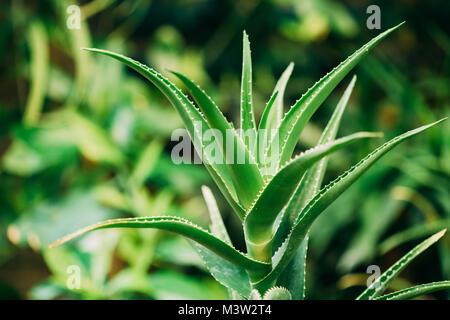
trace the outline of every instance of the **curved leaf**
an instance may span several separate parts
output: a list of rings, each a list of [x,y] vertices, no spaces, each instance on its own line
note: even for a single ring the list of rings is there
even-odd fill
[[[189,241],[200,256],[206,267],[213,277],[221,284],[227,288],[236,292],[240,295],[245,298],[249,297],[251,290],[250,279],[245,269],[224,259],[208,249],[191,240]]]
[[[280,125],[284,110],[283,102],[285,89],[288,81],[293,71],[294,64],[295,63],[291,62],[286,69],[282,74],[279,79],[273,91],[272,95],[273,97],[277,91],[278,93],[273,104],[270,108],[268,107],[265,109],[259,125],[259,129],[265,129],[269,131],[276,128]]]
[[[302,209],[313,196],[319,191],[327,165],[328,158],[325,157],[312,166],[305,174],[289,202],[284,212],[274,240],[274,248],[278,249],[287,236]],[[356,76],[354,76],[337,105],[332,115],[319,140],[317,145],[321,145],[332,141],[335,139],[342,116],[356,81]]]
[[[425,284],[420,285],[405,289],[401,290],[376,298],[374,300],[404,300],[411,299],[430,293],[441,290],[450,290],[450,281],[439,281],[441,282],[436,282]]]
[[[286,268],[280,275],[277,281],[277,286],[282,286],[287,288],[291,294],[293,300],[304,300],[306,293],[306,261],[308,246],[308,242],[309,238],[307,235],[302,242],[295,255]]]
[[[317,82],[293,105],[282,121],[279,128],[280,154],[280,166],[289,160],[292,154],[303,129],[306,124],[317,109],[339,83],[364,56],[376,45],[389,34],[401,26],[403,23],[400,24],[382,33],[368,42],[330,72]],[[270,154],[271,145],[267,153]]]
[[[206,248],[190,240],[190,242],[200,256],[209,272],[216,280],[227,288],[228,288],[230,297],[235,296],[235,292],[244,297],[248,297],[250,290],[250,281],[245,269],[231,263],[225,260]],[[232,244],[224,224],[216,202],[210,189],[206,186],[202,186],[202,190],[203,196],[207,205],[211,222],[210,227],[212,233],[220,239],[231,245]]]
[[[170,70],[171,74],[172,73],[180,79],[186,87],[194,99],[204,116],[206,120],[212,128],[216,128],[225,136],[227,130],[234,130],[232,125],[226,118],[212,99],[212,98],[208,96],[204,90],[192,80],[186,76],[178,72]]]
[[[285,209],[279,226],[278,226],[274,240],[274,247],[278,249],[288,234],[292,227],[293,222],[297,219],[298,214],[312,197],[319,191],[327,165],[328,157],[325,157],[312,166],[305,174]],[[293,300],[301,300],[305,298],[306,290],[306,262],[308,243],[308,234],[301,243],[295,255],[287,266],[280,275],[276,284],[287,288],[291,292]],[[331,117],[318,142],[318,145],[330,142],[334,140],[344,111],[356,81],[356,76],[354,76],[337,105]]]
[[[382,294],[389,284],[410,262],[442,237],[446,231],[446,229],[437,233],[425,240],[410,251],[400,259],[371,284],[356,300],[369,300],[374,299],[381,294]]]
[[[195,148],[199,154],[203,154],[204,145],[202,139],[197,139],[194,137],[202,137],[205,130],[211,129],[209,125],[200,112],[186,96],[171,82],[153,69],[141,63],[123,55],[116,53],[110,51],[92,48],[84,48],[88,51],[102,54],[113,58],[123,63],[143,76],[157,87],[168,99],[179,113],[188,131]],[[219,163],[208,160],[203,163],[224,195],[239,215],[241,215],[243,210],[237,200],[237,196],[229,169],[225,162]]]
[[[197,242],[230,262],[246,269],[252,274],[258,274],[266,272],[270,268],[268,264],[254,260],[241,253],[225,242],[214,236],[207,231],[193,224],[187,220],[179,217],[163,216],[159,217],[127,218],[121,219],[113,219],[98,223],[79,230],[60,239],[49,247],[54,247],[62,244],[72,239],[94,230],[109,228],[154,228],[174,232],[184,236]]]
[[[264,163],[265,156],[265,152],[272,138],[272,133],[279,127],[284,111],[284,107],[283,103],[285,88],[293,70],[294,65],[292,61],[279,78],[267,105],[262,115],[259,125],[259,130],[257,147],[258,149],[257,157],[261,158],[260,163]]]
[[[171,71],[174,74],[185,84],[191,94],[204,115],[211,128],[218,129],[218,134],[215,130],[216,139],[222,150],[223,154],[229,157],[233,154],[233,159],[226,158],[226,162],[230,169],[237,195],[244,207],[248,206],[257,194],[263,184],[263,180],[255,160],[233,128],[213,101],[200,87],[187,77],[177,72]],[[243,155],[243,159],[244,163],[240,163],[236,160],[237,155]],[[226,143],[231,136],[232,144]]]
[[[263,177],[269,175],[266,173],[268,164],[266,162],[266,156],[265,152],[269,140],[269,136],[271,132],[270,130],[264,128],[267,121],[267,117],[278,95],[278,91],[275,91],[270,98],[266,106],[263,114],[261,119],[260,126],[258,131],[256,148],[257,148],[256,158],[259,165],[261,169]]]

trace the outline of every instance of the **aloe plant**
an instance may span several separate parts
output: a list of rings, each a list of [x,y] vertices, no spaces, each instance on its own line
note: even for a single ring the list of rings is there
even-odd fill
[[[52,246],[56,246],[92,230],[108,228],[154,228],[175,232],[189,239],[214,278],[229,289],[231,297],[250,299],[303,299],[305,295],[305,268],[309,229],[317,217],[370,167],[395,146],[444,120],[440,120],[404,133],[383,144],[325,187],[320,189],[329,154],[359,139],[380,137],[380,133],[362,132],[335,139],[342,116],[356,81],[356,76],[351,80],[328,123],[316,147],[293,157],[293,153],[302,131],[314,113],[334,89],[363,57],[384,38],[398,28],[399,24],[369,41],[316,83],[284,114],[283,99],[285,87],[293,68],[291,63],[279,80],[267,104],[258,127],[255,120],[252,96],[252,74],[250,46],[247,34],[243,34],[243,65],[242,69],[240,126],[238,131],[226,118],[210,97],[196,84],[183,74],[172,72],[186,87],[196,104],[169,80],[155,70],[121,54],[99,49],[86,49],[118,60],[141,74],[163,93],[179,113],[198,153],[203,155],[204,165],[242,223],[248,253],[241,253],[233,247],[211,191],[206,186],[202,190],[210,213],[211,223],[210,232],[182,218],[161,215],[157,217],[113,219],[84,228],[55,242]],[[385,296],[381,296],[391,280],[416,256],[444,235],[442,230],[415,248],[379,278],[376,282],[360,295],[360,299],[384,299],[407,298],[432,290],[449,288],[448,282],[427,285]],[[215,139],[211,143],[219,152],[220,161],[214,161],[205,151],[209,147],[203,140],[195,138],[211,129],[215,130]],[[227,134],[231,136],[232,145],[245,161],[241,163],[226,161],[231,147],[218,138]]]

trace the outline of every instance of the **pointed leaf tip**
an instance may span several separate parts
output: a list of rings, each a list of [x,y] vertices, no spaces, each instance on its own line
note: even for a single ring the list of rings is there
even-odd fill
[[[447,229],[444,229],[442,230],[431,237],[432,241],[436,241],[438,240],[446,233]]]

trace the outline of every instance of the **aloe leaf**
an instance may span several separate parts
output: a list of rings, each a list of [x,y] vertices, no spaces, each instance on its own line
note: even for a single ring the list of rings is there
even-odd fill
[[[317,109],[340,82],[363,57],[376,45],[384,38],[403,24],[400,24],[382,33],[368,42],[316,83],[294,104],[285,116],[282,121],[279,128],[280,154],[280,165],[282,165],[290,159],[302,131],[306,124]],[[267,153],[271,153],[272,144]]]
[[[401,244],[423,237],[427,236],[445,228],[450,228],[450,219],[444,219],[435,221],[422,225],[415,226],[397,233],[384,240],[379,246],[379,250],[382,255]]]
[[[374,299],[381,294],[382,294],[389,284],[411,261],[437,241],[446,233],[446,228],[425,240],[410,251],[400,259],[371,284],[356,300],[369,300]]]
[[[207,231],[193,224],[184,218],[165,216],[160,217],[127,218],[121,219],[115,219],[109,220],[95,224],[79,230],[60,239],[54,243],[49,247],[54,247],[62,244],[72,239],[94,230],[109,228],[154,228],[174,232],[193,240],[204,246],[213,252],[234,264],[242,267],[251,273],[258,274],[266,272],[270,265],[252,259],[241,253],[235,249],[230,245],[222,240],[214,236]]]
[[[250,281],[245,269],[229,262],[218,256],[211,251],[190,240],[191,243],[203,261],[207,269],[216,280],[227,288],[230,296],[234,299],[236,297],[236,293],[244,297],[248,297],[250,289]],[[202,190],[203,196],[207,205],[211,222],[210,227],[211,231],[215,236],[229,244],[232,245],[231,241],[222,219],[218,206],[211,190],[206,186],[202,186]]]
[[[266,129],[269,133],[271,129],[276,129],[280,125],[284,110],[283,100],[286,86],[289,79],[293,71],[294,63],[291,62],[286,69],[282,74],[279,79],[273,91],[272,95],[273,97],[277,91],[278,93],[272,106],[265,109],[259,125],[259,129]]]
[[[304,183],[301,187],[298,199],[296,199],[297,205],[293,202],[289,202],[286,212],[289,216],[289,220],[293,222],[295,221],[299,212],[315,194],[319,191],[327,165],[328,157],[322,159],[309,170],[305,176]],[[354,76],[345,91],[338,103],[334,112],[323,132],[318,142],[318,145],[322,145],[330,142],[334,140],[336,136],[343,113],[346,107],[356,81],[356,76]]]
[[[199,154],[203,154],[202,150],[206,147],[201,139],[199,146],[199,139],[193,137],[203,137],[204,130],[210,129],[209,125],[197,108],[193,104],[177,87],[166,78],[154,70],[130,58],[120,54],[105,50],[90,48],[86,48],[85,50],[105,55],[113,58],[123,63],[139,73],[155,85],[168,99],[179,113],[187,129],[196,149]],[[209,159],[204,163],[206,167],[224,195],[236,211],[239,216],[243,213],[238,202],[236,193],[230,172],[226,164],[214,162]],[[200,124],[201,130],[196,124]]]
[[[430,293],[437,291],[450,289],[450,281],[442,281],[438,282],[435,282],[416,286],[401,290],[375,298],[375,300],[406,300],[411,299]]]
[[[226,229],[221,215],[215,199],[210,189],[206,186],[202,186],[202,193],[206,203],[208,210],[211,222],[210,227],[212,234],[222,240],[231,245],[232,244],[230,238]]]
[[[283,241],[287,236],[292,227],[293,222],[296,220],[298,214],[312,197],[319,191],[327,165],[328,158],[325,157],[312,166],[305,174],[285,209],[274,239],[274,247],[279,248]],[[306,262],[308,243],[308,236],[305,236],[292,260],[283,271],[277,281],[277,285],[280,285],[289,289],[294,300],[300,300],[304,299],[306,292]],[[337,105],[330,119],[319,140],[318,145],[330,142],[334,140],[344,111],[347,104],[356,81],[356,76],[354,76]]]
[[[283,102],[285,89],[292,72],[294,65],[292,61],[282,74],[276,85],[264,111],[259,124],[259,130],[257,147],[258,151],[257,156],[263,159],[258,163],[264,163],[264,155],[272,136],[272,133],[276,131],[280,124],[284,110]],[[261,138],[264,141],[260,141]]]
[[[212,98],[208,96],[204,90],[192,80],[186,76],[182,74],[175,71],[169,71],[180,79],[186,87],[192,96],[205,117],[205,118],[212,128],[216,128],[225,136],[227,130],[233,130],[233,126],[226,118],[212,99]]]
[[[325,187],[317,194],[308,203],[299,215],[289,235],[274,255],[272,260],[274,265],[273,270],[263,279],[254,284],[259,288],[264,288],[270,286],[277,278],[290,261],[295,254],[299,246],[305,237],[312,224],[319,215],[341,194],[349,187],[371,166],[384,155],[398,144],[415,135],[445,120],[446,118],[427,125],[422,126],[398,136],[387,142],[375,150],[354,166]]]
[[[252,86],[252,67],[250,45],[249,39],[245,31],[243,33],[243,61],[241,83],[241,99],[240,103],[241,117],[241,137],[247,147],[254,156],[255,154],[255,146],[256,132],[256,127],[253,109]]]
[[[379,137],[379,133],[360,132],[311,149],[297,156],[282,168],[278,172],[266,185],[248,212],[244,221],[246,239],[249,245],[249,253],[258,259],[262,259],[267,262],[271,255],[271,249],[268,245],[273,236],[273,225],[278,215],[288,201],[306,170],[313,164],[331,152],[338,150],[352,142],[362,138]]]
[[[267,291],[264,295],[263,300],[291,300],[292,298],[291,294],[288,289],[287,289],[283,287],[274,287],[267,290]]]
[[[191,240],[189,241],[200,256],[206,267],[212,276],[221,284],[227,288],[236,292],[240,295],[245,298],[249,297],[251,290],[250,279],[244,268],[236,265],[224,259],[205,247]]]
[[[268,102],[262,116],[258,132],[256,149],[257,147],[256,159],[262,170],[262,175],[266,177],[266,170],[265,151],[270,137],[269,136],[271,131],[265,129],[267,122],[267,118],[269,114],[270,110],[271,110],[278,95],[278,91],[274,91],[274,92]]]
[[[282,286],[287,288],[291,294],[293,300],[302,300],[305,298],[306,290],[306,261],[308,246],[308,242],[309,238],[307,235],[302,242],[295,255],[284,271],[282,272],[277,280],[277,285]]]
[[[211,128],[218,129],[220,133],[217,133],[216,140],[221,147],[224,155],[233,155],[233,159],[226,159],[232,174],[233,181],[239,198],[244,206],[248,206],[255,197],[262,186],[263,182],[261,175],[255,160],[234,129],[210,97],[197,85],[189,78],[179,73],[172,71],[186,86],[204,115]],[[243,163],[237,163],[236,155],[243,155]],[[231,139],[233,144],[224,143],[225,139]]]
[[[276,233],[274,244],[274,248],[278,248],[287,236],[300,212],[310,199],[319,191],[327,165],[328,158],[325,157],[315,164],[306,172],[283,213],[282,219]],[[328,143],[334,140],[336,136],[342,116],[347,104],[356,81],[356,76],[354,76],[338,103],[318,142],[318,145]]]

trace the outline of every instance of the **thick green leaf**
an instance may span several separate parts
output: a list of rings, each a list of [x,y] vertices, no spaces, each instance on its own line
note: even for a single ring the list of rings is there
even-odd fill
[[[192,141],[198,153],[203,155],[204,145],[202,140],[197,137],[203,137],[206,130],[211,129],[209,125],[200,112],[186,96],[172,83],[166,78],[154,70],[130,58],[120,54],[105,50],[90,48],[85,50],[105,55],[113,58],[125,64],[139,73],[155,85],[168,99],[179,113],[188,131]],[[237,196],[229,169],[225,162],[219,163],[206,158],[204,164],[226,198],[234,208],[238,215],[242,215],[243,210],[237,200]]]
[[[292,227],[293,222],[296,220],[298,214],[312,197],[319,191],[326,168],[328,159],[325,157],[315,164],[306,172],[283,213],[282,219],[276,233],[274,241],[274,247],[279,248],[283,241],[287,236]],[[302,242],[295,255],[291,261],[283,271],[277,281],[277,285],[280,285],[289,289],[294,300],[301,300],[305,298],[306,290],[306,260],[309,236],[306,236]],[[324,144],[334,140],[344,111],[354,86],[356,80],[356,76],[354,76],[337,105],[330,119],[319,140],[318,145]]]
[[[253,109],[252,86],[252,67],[250,45],[246,32],[244,30],[243,37],[243,60],[241,84],[241,132],[242,139],[247,147],[254,156],[255,154],[255,148],[256,136],[256,127]]]
[[[192,96],[203,114],[206,120],[212,128],[218,129],[224,137],[227,130],[234,130],[232,124],[228,121],[215,103],[212,98],[208,96],[204,90],[192,80],[186,76],[182,74],[175,71],[169,71],[180,79],[189,91]]]
[[[191,240],[189,241],[200,256],[211,275],[221,284],[229,289],[234,291],[245,298],[249,297],[251,290],[250,279],[244,268],[236,265],[222,258],[210,250]]]
[[[311,149],[301,154],[296,157],[282,168],[278,172],[266,185],[247,214],[244,222],[246,238],[248,246],[249,253],[255,257],[264,261],[269,261],[271,256],[272,250],[270,246],[270,242],[273,236],[273,225],[280,212],[288,201],[306,170],[314,163],[328,154],[341,148],[358,139],[373,137],[379,137],[379,133],[360,132]]]
[[[113,219],[98,223],[79,230],[60,239],[50,246],[53,247],[60,245],[74,238],[94,230],[109,228],[153,228],[170,231],[182,235],[199,243],[230,262],[246,269],[251,274],[260,274],[266,272],[270,268],[268,264],[257,261],[250,258],[236,250],[230,245],[222,240],[214,236],[207,231],[193,224],[187,220],[179,217],[163,216],[159,217],[127,218],[121,219]]]
[[[425,284],[420,285],[405,289],[401,290],[376,298],[375,300],[406,300],[411,299],[430,293],[441,290],[450,290],[450,281],[439,281],[441,282],[436,282]]]
[[[292,72],[294,64],[291,62],[281,76],[276,85],[264,111],[259,124],[258,142],[257,145],[258,150],[257,157],[262,159],[258,163],[264,163],[264,156],[270,140],[272,132],[276,132],[281,122],[282,116],[284,112],[284,107],[283,102],[285,89]]]
[[[259,129],[265,129],[269,131],[277,129],[281,122],[284,110],[283,102],[285,89],[288,81],[291,75],[293,70],[294,64],[291,62],[286,69],[282,74],[275,87],[272,94],[273,97],[277,91],[278,93],[274,102],[270,107],[268,105],[265,109],[259,125]]]
[[[298,215],[306,204],[319,191],[327,165],[328,158],[325,157],[312,166],[305,174],[289,202],[284,212],[274,240],[274,249],[278,249],[287,236],[297,218]],[[331,117],[318,142],[318,146],[330,142],[335,139],[342,116],[354,86],[356,80],[356,76],[354,76],[337,105]]]
[[[271,272],[262,280],[255,284],[259,288],[267,288],[271,286],[280,274],[292,259],[315,219],[341,194],[349,187],[371,166],[384,155],[398,144],[415,135],[441,122],[447,118],[445,118],[436,122],[414,129],[396,137],[379,147],[354,166],[321,190],[306,206],[301,212],[296,221],[288,237],[274,255],[272,261],[275,266]]]
[[[290,159],[302,131],[306,124],[317,109],[339,83],[364,56],[377,44],[384,38],[403,24],[402,23],[382,33],[364,45],[345,60],[329,73],[313,85],[291,108],[283,119],[279,128],[279,133],[278,137],[280,142],[280,165],[282,165]],[[272,147],[271,145],[267,153],[270,154]]]
[[[277,96],[278,96],[278,91],[275,91],[272,95],[267,104],[261,120],[258,132],[256,149],[257,148],[256,158],[259,166],[260,166],[263,177],[267,177],[267,168],[265,167],[270,167],[270,163],[266,163],[265,151],[269,140],[271,131],[264,128],[266,124],[268,115],[273,106]]]
[[[310,169],[308,171],[300,187],[300,192],[295,202],[290,202],[287,208],[286,212],[289,216],[289,221],[294,222],[297,218],[297,216],[300,211],[307,203],[319,191],[327,165],[328,157],[322,159]],[[317,145],[322,145],[330,142],[334,140],[336,136],[343,113],[346,107],[356,81],[356,76],[354,76],[338,103],[334,112],[322,134]]]
[[[384,292],[384,291],[390,283],[411,261],[437,241],[443,236],[446,231],[446,229],[437,233],[425,240],[410,251],[400,259],[393,265],[387,270],[362,293],[356,300],[369,300],[374,299]]]
[[[207,268],[216,280],[228,288],[229,294],[230,297],[235,298],[237,291],[232,287],[236,287],[240,290],[237,294],[247,294],[248,288],[250,287],[248,275],[246,274],[245,270],[222,259],[209,250],[198,245],[194,245],[194,246]],[[203,196],[207,205],[211,222],[210,227],[212,234],[231,245],[232,243],[225,226],[215,199],[210,189],[205,184],[202,188]],[[236,276],[231,276],[229,275],[238,274],[242,283],[235,284],[236,280]]]
[[[220,146],[224,155],[226,155],[226,162],[230,169],[237,195],[243,205],[247,208],[255,197],[262,186],[263,182],[261,175],[255,160],[233,128],[213,101],[202,89],[186,76],[176,72],[172,72],[184,83],[193,97],[211,127],[218,130],[213,130],[216,140]],[[243,164],[238,162],[237,155],[243,155]],[[225,142],[232,138],[232,144]],[[233,158],[230,158],[232,154]]]
[[[287,288],[291,294],[293,300],[302,300],[305,298],[306,290],[306,261],[308,246],[308,235],[302,242],[295,255],[284,271],[282,272],[280,276],[277,280],[277,285],[282,286]]]

